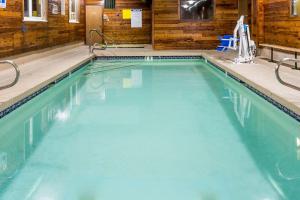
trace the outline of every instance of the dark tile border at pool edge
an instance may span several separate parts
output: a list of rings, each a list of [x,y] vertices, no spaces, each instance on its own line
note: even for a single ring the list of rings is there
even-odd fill
[[[266,95],[257,89],[250,85],[246,83],[232,74],[226,71],[220,67],[208,60],[204,58],[206,62],[218,69],[224,73],[225,73],[230,77],[244,86],[259,96],[273,105],[299,122],[300,122],[300,115],[296,113],[290,109],[276,101],[270,97]]]
[[[89,60],[80,65],[74,69],[73,69],[55,80],[43,87],[37,91],[24,98],[16,103],[10,106],[2,111],[0,111],[0,119],[4,117],[15,110],[31,100],[37,96],[41,94],[51,87],[51,86],[60,82],[83,67],[90,63],[90,60]]]
[[[167,59],[203,59],[216,68],[238,82],[267,101],[299,122],[300,122],[300,115],[299,115],[290,109],[276,101],[270,97],[264,94],[255,88],[248,84],[238,78],[212,62],[201,56],[104,56],[100,57],[96,57],[94,60],[133,60],[131,59],[140,60],[145,60],[149,59],[149,58],[154,60]],[[77,71],[83,67],[91,61],[87,61],[76,68],[65,74],[60,77],[54,81],[25,98],[21,100],[9,107],[0,112],[0,119],[4,117],[21,106],[40,94],[47,90],[47,89],[51,87],[51,85],[56,84]]]
[[[95,58],[97,59],[95,60],[156,60],[173,59],[203,59],[203,57],[201,56],[100,56]]]

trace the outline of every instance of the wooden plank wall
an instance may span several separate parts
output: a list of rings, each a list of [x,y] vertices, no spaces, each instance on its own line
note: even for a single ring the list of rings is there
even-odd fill
[[[87,6],[88,5],[104,5],[104,0],[85,0]]]
[[[264,0],[264,41],[265,43],[281,45],[291,47],[300,48],[300,17],[290,17],[290,0]]]
[[[14,1],[7,1],[7,9],[0,9],[0,57],[2,57],[25,52],[53,46],[76,41],[84,41],[85,35],[85,17],[84,0],[81,0],[81,4],[80,23],[76,24],[69,24],[68,9],[69,9],[68,5],[69,1],[66,0],[66,16],[58,15],[53,15],[48,12],[48,22],[23,22],[23,0],[16,0]]]
[[[154,49],[210,49],[215,48],[218,43],[217,36],[220,35],[231,33],[236,23],[238,16],[238,9],[237,0],[216,0],[216,4],[215,19],[211,21],[195,22],[185,22],[180,20],[179,5],[179,0],[153,0],[153,15],[150,7],[140,0],[116,0],[116,9],[105,9],[104,13],[110,18],[110,21],[104,23],[104,33],[120,44],[125,43],[147,44],[153,42]],[[84,0],[81,0],[81,15],[79,24],[70,24],[68,21],[68,0],[66,0],[66,16],[48,14],[48,22],[23,22],[23,0],[16,0],[14,1],[7,1],[7,9],[0,9],[0,57],[16,54],[75,41],[84,41],[85,33],[85,17]],[[253,14],[256,15],[253,22],[252,29],[253,35],[257,42],[262,42],[300,48],[300,17],[290,17],[290,0],[253,0]],[[143,29],[131,29],[129,20],[122,20],[122,10],[128,8],[143,8]],[[101,0],[87,0],[91,4],[100,4]],[[153,19],[153,31],[152,28],[152,17]]]
[[[153,12],[154,22],[153,33],[154,49],[212,49],[217,47],[218,41],[217,36],[232,33],[238,17],[238,4],[237,0],[216,0],[215,16],[214,20],[198,22],[185,22],[180,20],[179,5],[179,0],[153,0]]]
[[[150,44],[151,42],[152,22],[151,17],[151,7],[140,0],[116,0],[116,9],[105,9],[104,12],[109,18],[109,21],[104,21],[104,26],[103,30],[105,35],[106,35],[114,40],[116,44]],[[132,8],[139,8],[143,9],[143,28],[131,28],[131,20],[122,20],[122,9],[129,9]]]
[[[256,43],[256,44],[263,43],[264,41],[264,6],[263,1],[265,0],[252,0],[252,19],[251,30],[252,36]]]

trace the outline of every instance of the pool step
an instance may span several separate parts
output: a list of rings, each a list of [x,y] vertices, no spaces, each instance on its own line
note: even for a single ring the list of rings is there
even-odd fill
[[[87,72],[82,75],[88,76],[86,75],[91,75],[96,73],[100,73],[102,72],[114,70],[124,68],[134,67],[138,65],[135,64],[130,64],[132,65],[126,65],[115,67],[97,67],[101,70],[95,70],[93,69],[97,69],[97,68],[93,68],[88,72]]]

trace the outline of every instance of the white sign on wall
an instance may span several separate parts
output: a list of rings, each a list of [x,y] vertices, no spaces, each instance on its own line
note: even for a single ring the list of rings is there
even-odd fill
[[[132,9],[131,12],[131,28],[142,28],[142,9]]]
[[[6,0],[0,0],[0,8],[6,8]]]

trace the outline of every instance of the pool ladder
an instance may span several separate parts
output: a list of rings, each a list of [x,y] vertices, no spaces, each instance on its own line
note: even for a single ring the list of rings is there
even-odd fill
[[[103,33],[96,29],[91,29],[89,32],[90,43],[92,40],[93,33],[95,33],[103,39],[104,44],[105,45],[100,48],[96,46],[99,46],[99,43],[94,43],[93,45],[89,44],[89,49],[90,53],[94,53],[94,50],[106,50],[108,46],[108,40],[112,41],[112,42],[114,46],[114,41],[103,34]]]
[[[282,65],[283,64],[287,62],[287,61],[291,61],[297,63],[299,63],[300,61],[299,59],[289,58],[285,58],[281,60],[278,64],[275,70],[275,73],[277,78],[280,83],[284,85],[297,90],[300,91],[300,87],[296,86],[284,81],[280,76],[279,70]]]
[[[18,66],[14,61],[8,60],[2,60],[4,61],[0,61],[0,64],[11,64],[9,65],[13,66],[14,69],[16,74],[15,79],[10,83],[6,85],[2,86],[0,86],[0,90],[6,89],[11,87],[15,85],[16,85],[19,80],[20,75],[20,71]]]

